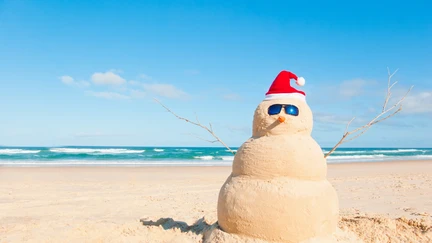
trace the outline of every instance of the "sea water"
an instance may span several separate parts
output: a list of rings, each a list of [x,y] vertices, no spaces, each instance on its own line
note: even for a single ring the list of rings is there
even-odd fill
[[[231,166],[234,156],[227,148],[219,147],[88,147],[66,146],[64,147],[0,147],[0,166]],[[432,148],[339,148],[327,158],[328,163],[361,162],[371,162],[401,160],[423,160],[432,159]],[[327,153],[331,148],[323,148],[323,153]],[[231,148],[235,153],[238,148]]]

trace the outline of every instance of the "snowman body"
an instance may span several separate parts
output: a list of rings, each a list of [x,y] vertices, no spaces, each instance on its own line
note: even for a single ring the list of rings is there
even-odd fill
[[[311,136],[313,121],[312,113],[305,101],[296,97],[287,96],[263,101],[255,111],[253,127],[253,136],[240,147],[234,158],[232,172],[220,190],[218,202],[218,223],[223,231],[269,241],[284,242],[301,242],[310,239],[320,238],[325,239],[330,238],[337,228],[338,216],[338,198],[336,192],[330,183],[326,180],[327,166],[321,148]],[[269,106],[281,104],[294,106],[298,108],[298,114],[294,116],[287,114],[282,107],[280,114],[269,115]]]

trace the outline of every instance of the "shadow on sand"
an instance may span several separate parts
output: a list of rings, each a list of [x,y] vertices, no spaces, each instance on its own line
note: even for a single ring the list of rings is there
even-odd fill
[[[195,234],[200,235],[213,228],[218,227],[217,222],[211,225],[207,223],[204,217],[202,217],[193,224],[189,225],[185,222],[181,221],[177,221],[171,218],[161,218],[156,221],[151,220],[147,219],[141,219],[140,221],[143,225],[148,226],[155,226],[160,227],[160,226],[165,230],[178,229],[182,231],[180,232],[191,232]]]

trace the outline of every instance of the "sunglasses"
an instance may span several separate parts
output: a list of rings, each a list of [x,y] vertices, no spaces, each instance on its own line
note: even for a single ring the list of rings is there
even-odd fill
[[[271,105],[268,109],[268,114],[271,115],[275,115],[280,113],[283,107],[285,109],[285,113],[289,115],[296,116],[300,115],[299,114],[299,110],[298,107],[294,106],[295,105],[290,105],[274,104],[275,105]]]

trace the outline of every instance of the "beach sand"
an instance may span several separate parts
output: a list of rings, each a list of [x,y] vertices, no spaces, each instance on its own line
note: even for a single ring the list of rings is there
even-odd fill
[[[203,237],[217,220],[216,209],[219,190],[231,171],[231,167],[72,167],[32,168],[0,167],[0,242],[180,242],[203,242]],[[397,162],[330,164],[328,170],[328,178],[337,190],[339,196],[341,217],[339,225],[341,229],[351,231],[365,242],[432,242],[432,161],[401,161]]]

